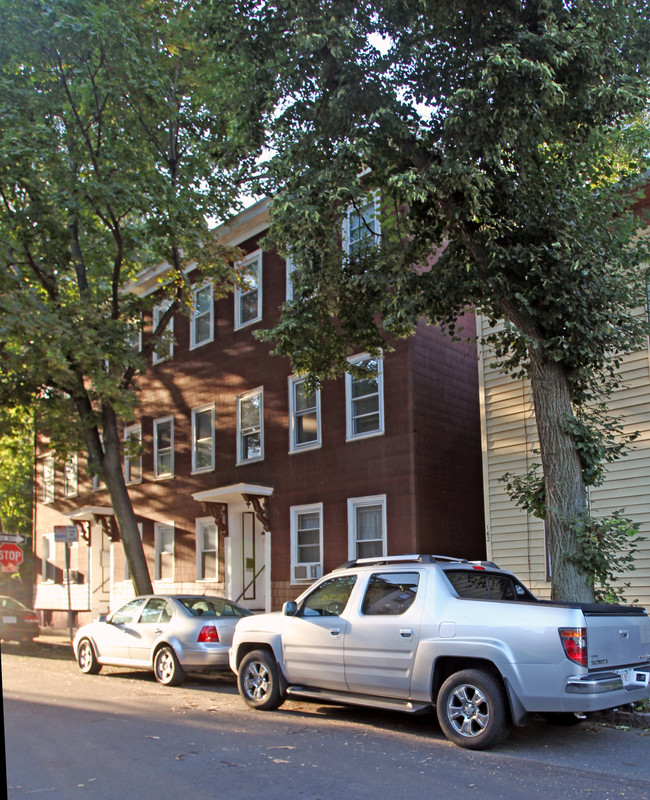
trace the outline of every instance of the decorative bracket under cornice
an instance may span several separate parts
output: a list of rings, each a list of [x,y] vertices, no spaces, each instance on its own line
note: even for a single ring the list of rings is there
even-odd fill
[[[228,518],[228,504],[224,503],[208,501],[202,501],[201,505],[214,519],[217,527],[222,536],[227,537],[229,536]]]
[[[114,517],[112,514],[101,514],[94,511],[93,515],[95,519],[96,523],[100,524],[103,532],[112,542],[116,542],[120,541],[120,535],[118,526]]]
[[[256,516],[263,528],[263,533],[270,532],[270,527],[268,519],[267,506],[267,497],[262,495],[242,494],[242,496],[248,507],[252,506]]]
[[[77,526],[80,535],[82,539],[88,543],[90,543],[90,522],[87,520],[75,520],[72,522]]]

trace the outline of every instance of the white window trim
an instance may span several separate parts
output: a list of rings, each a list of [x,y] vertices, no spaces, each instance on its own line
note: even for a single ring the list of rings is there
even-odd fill
[[[42,461],[43,465],[42,504],[50,504],[54,502],[56,498],[56,469],[55,458],[52,454],[44,457]],[[47,469],[51,470],[49,478],[46,472]]]
[[[286,266],[286,300],[291,302],[294,298],[294,286],[292,276],[296,269],[292,256],[287,256],[285,264]]]
[[[215,460],[215,408],[214,404],[209,404],[204,406],[192,409],[191,426],[192,467],[192,474],[198,474],[214,470]],[[211,419],[211,460],[209,466],[197,467],[196,462],[197,451],[196,428],[196,415],[210,411]]]
[[[212,284],[208,282],[204,282],[199,285],[195,286],[192,293],[193,301],[192,314],[190,320],[190,351],[215,341],[214,340],[214,292]],[[198,293],[208,287],[210,291],[210,307],[209,312],[210,330],[208,338],[199,342],[196,341],[196,321],[197,297]]]
[[[361,198],[363,205],[367,205],[369,202],[373,202],[375,207],[375,225],[376,223],[375,238],[377,244],[381,236],[380,194],[379,189],[369,193],[365,198]],[[356,208],[350,204],[346,212],[342,227],[342,247],[345,254],[350,255],[349,248],[350,238],[349,225],[352,214],[356,213]]]
[[[159,418],[153,420],[154,456],[154,478],[157,480],[165,480],[174,477],[175,467],[175,442],[174,417],[172,415]],[[171,469],[170,473],[158,474],[158,426],[171,421]]]
[[[356,509],[366,506],[381,505],[382,509],[382,550],[381,557],[387,557],[387,528],[386,505],[386,494],[379,495],[353,498],[347,499],[348,525],[348,556],[349,560],[356,560],[357,557],[356,552],[357,536],[356,525]]]
[[[124,457],[123,468],[126,485],[134,485],[142,483],[143,477],[142,453],[134,459],[127,456],[126,451]],[[142,427],[140,423],[124,427],[124,442],[126,443],[131,436],[136,435],[140,443],[142,443]],[[130,476],[130,469],[127,468],[127,464],[137,461],[139,461],[139,469],[140,477],[134,480],[129,477],[127,480],[127,472]]]
[[[175,526],[173,522],[157,522],[154,526],[154,581],[167,584],[174,581],[175,573]],[[162,554],[160,547],[161,546],[160,531],[163,527],[172,529],[173,533],[171,556],[172,556],[172,578],[160,578],[160,557]]]
[[[378,365],[378,371],[377,375],[378,383],[378,405],[379,425],[378,429],[361,433],[354,434],[352,412],[353,408],[352,399],[352,385],[353,377],[350,373],[346,373],[345,378],[346,400],[346,441],[351,441],[384,435],[385,431],[384,416],[384,381],[383,356],[377,357]],[[366,352],[347,358],[349,363],[352,363],[373,358]]]
[[[262,250],[258,249],[246,257],[240,264],[240,268],[245,269],[249,265],[256,261],[258,262],[257,291],[257,313],[255,317],[242,323],[241,316],[241,300],[244,293],[239,286],[235,286],[234,299],[234,309],[235,313],[234,326],[234,330],[239,330],[250,326],[258,322],[262,319],[262,283],[263,267]]]
[[[64,464],[64,496],[68,498],[78,496],[79,493],[78,488],[79,482],[78,459],[78,453],[73,453]],[[75,480],[75,487],[73,491],[70,490],[68,479],[68,464],[74,464]]]
[[[219,582],[220,578],[219,565],[219,531],[213,517],[195,518],[196,561],[196,580],[199,582]],[[202,543],[202,537],[200,536],[201,526],[206,524],[210,524],[214,525],[216,537],[216,548],[215,552],[216,560],[216,575],[213,577],[201,577],[201,557],[203,552]]]
[[[164,334],[169,334],[169,340],[168,351],[163,355],[158,355],[154,349],[152,356],[152,362],[154,365],[165,362],[173,357],[174,349],[174,340],[173,336],[174,328],[174,319],[172,315]],[[153,331],[157,326],[157,319],[158,315],[162,316],[167,309],[171,304],[168,300],[163,303],[158,304],[153,307],[152,318]]]
[[[236,423],[237,445],[237,457],[236,466],[259,462],[264,460],[264,391],[262,386],[257,388],[242,394],[237,397],[237,416]],[[260,443],[261,455],[255,458],[244,459],[243,455],[241,426],[241,403],[258,394],[261,396],[260,407]]]
[[[298,376],[289,376],[288,381],[289,403],[289,453],[295,453],[320,448],[322,444],[321,417],[321,393],[319,387],[315,392],[317,424],[317,437],[314,441],[301,444],[296,441],[296,428],[295,389],[296,385],[304,382],[305,378]]]
[[[323,502],[314,504],[291,506],[290,510],[291,584],[310,584],[319,578],[323,575]],[[298,523],[299,515],[318,512],[320,520],[319,545],[320,558],[319,562],[313,562],[305,563],[297,561],[298,543],[297,539],[298,531]],[[295,568],[302,565],[310,567],[310,572],[314,571],[308,578],[295,578]]]

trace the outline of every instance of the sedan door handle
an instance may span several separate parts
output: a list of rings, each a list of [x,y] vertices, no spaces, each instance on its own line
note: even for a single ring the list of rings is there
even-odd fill
[[[334,637],[339,637],[340,635],[340,629],[336,628],[331,628],[330,630],[330,634]]]
[[[412,630],[410,629],[400,629],[400,636],[403,638],[411,638],[413,634]]]

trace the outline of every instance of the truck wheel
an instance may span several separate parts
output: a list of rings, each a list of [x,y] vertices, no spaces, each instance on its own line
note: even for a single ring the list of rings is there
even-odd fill
[[[439,723],[446,737],[455,744],[468,749],[479,750],[492,747],[505,740],[509,732],[510,725],[508,720],[507,703],[503,687],[499,679],[482,670],[468,669],[453,674],[443,683],[437,698],[436,707]]]
[[[272,710],[278,708],[284,701],[280,688],[278,669],[275,659],[271,653],[265,650],[256,650],[245,656],[240,665],[238,673],[238,688],[243,701],[252,708],[260,710]]]

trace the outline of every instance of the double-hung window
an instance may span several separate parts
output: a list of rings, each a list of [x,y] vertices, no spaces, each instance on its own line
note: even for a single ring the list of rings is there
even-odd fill
[[[214,406],[210,405],[192,410],[192,472],[211,471],[214,467]]]
[[[214,336],[213,293],[213,288],[212,284],[205,284],[198,287],[193,290],[193,301],[191,321],[191,339],[190,348],[192,349],[213,341]]]
[[[363,354],[349,359],[349,362],[355,370],[356,374],[346,373],[346,424],[348,440],[384,433],[383,392],[383,360]]]
[[[196,519],[196,574],[197,580],[218,580],[218,532],[214,519],[210,518]]]
[[[240,464],[262,460],[264,456],[263,405],[263,389],[260,388],[241,395],[237,399],[237,463]]]
[[[239,329],[261,320],[262,316],[262,251],[259,250],[249,256],[242,262],[241,267],[244,277],[245,285],[235,287],[235,330]]]
[[[155,528],[154,546],[155,548],[155,580],[164,580],[171,581],[174,577],[174,554],[175,534],[173,525],[165,523],[156,523]]]
[[[373,194],[363,200],[357,205],[348,209],[344,225],[343,238],[344,248],[349,256],[362,256],[371,248],[377,244],[380,234],[379,203],[378,195]]]
[[[76,453],[69,455],[64,464],[64,492],[66,497],[73,497],[78,495],[78,457]]]
[[[294,452],[320,446],[321,442],[320,399],[320,389],[312,390],[307,388],[306,378],[291,377],[289,381],[289,389],[290,451]]]
[[[349,559],[380,557],[386,556],[386,495],[355,498],[348,499],[348,519]]]
[[[154,476],[157,478],[174,476],[174,418],[170,416],[154,420]]]
[[[140,424],[128,426],[124,428],[124,476],[126,484],[132,484],[142,482],[142,458],[141,451],[142,433]]]
[[[165,328],[162,338],[156,347],[152,356],[153,364],[156,364],[165,361],[173,356],[173,316]],[[168,301],[153,307],[153,330],[156,330],[162,317],[169,307],[170,303]]]
[[[42,493],[43,503],[50,503],[54,501],[55,497],[55,460],[54,456],[46,456],[43,460],[43,476]]]
[[[312,581],[322,576],[323,528],[322,522],[323,512],[322,503],[309,505],[291,507],[291,565],[293,582]]]

